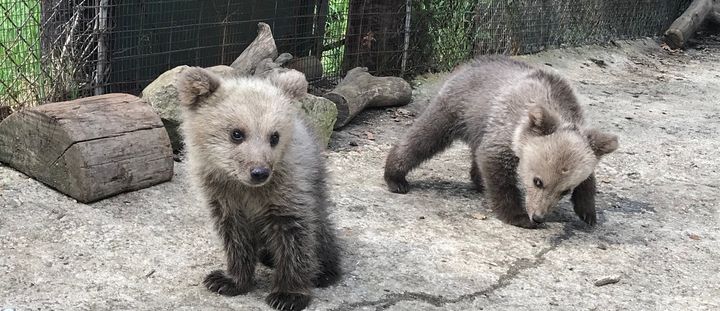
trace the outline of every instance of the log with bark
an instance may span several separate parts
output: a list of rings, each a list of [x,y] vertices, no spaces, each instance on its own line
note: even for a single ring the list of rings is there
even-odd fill
[[[51,103],[21,110],[11,115],[0,123],[0,161],[21,172],[81,202],[88,203],[112,196],[122,192],[137,190],[170,180],[173,175],[173,158],[168,135],[160,119],[147,103],[134,96],[126,94],[108,94],[63,102]]]
[[[378,77],[371,75],[366,67],[356,67],[348,72],[345,77],[335,88],[324,96],[336,104],[338,112],[337,119],[335,123],[335,129],[338,129],[346,125],[361,111],[366,108],[388,107],[406,105],[411,101],[412,95],[412,89],[408,82],[401,78],[389,76],[387,77]]]
[[[720,0],[694,0],[681,16],[676,19],[664,34],[666,44],[673,49],[681,48],[685,46],[688,41],[705,22],[710,21],[720,23]]]

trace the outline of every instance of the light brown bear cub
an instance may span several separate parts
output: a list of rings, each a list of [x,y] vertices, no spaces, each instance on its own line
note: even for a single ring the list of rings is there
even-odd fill
[[[297,71],[275,72],[266,78],[248,77],[224,79],[202,68],[193,67],[184,71],[176,81],[183,112],[182,130],[185,138],[192,179],[210,210],[218,233],[224,243],[228,269],[212,271],[204,280],[204,285],[211,291],[230,296],[246,293],[253,288],[255,266],[258,260],[275,269],[273,287],[266,300],[269,305],[279,310],[302,310],[310,303],[312,286],[325,287],[337,281],[341,274],[339,252],[327,213],[326,173],[320,145],[293,101],[306,93],[307,85],[304,75]]]
[[[469,143],[472,153],[471,179],[480,191],[484,191],[491,208],[503,221],[521,227],[536,228],[562,197],[570,193],[575,213],[590,226],[596,224],[594,169],[601,157],[616,150],[618,146],[617,136],[586,127],[581,107],[568,82],[557,74],[504,56],[480,57],[458,67],[450,74],[438,93],[423,113],[413,124],[404,138],[392,148],[386,160],[384,177],[391,192],[406,193],[409,187],[405,176],[414,168],[446,148],[457,138]]]

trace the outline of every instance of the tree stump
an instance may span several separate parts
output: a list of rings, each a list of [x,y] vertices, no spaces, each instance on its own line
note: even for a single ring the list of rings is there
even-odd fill
[[[385,107],[406,105],[412,100],[412,89],[408,82],[401,78],[389,76],[387,77],[376,77],[371,75],[366,67],[356,67],[348,72],[345,78],[334,89],[323,96],[335,103],[337,108],[337,119],[334,126],[335,129],[341,128],[347,124],[362,110],[369,107]]]
[[[168,135],[159,117],[148,104],[136,97],[128,94],[108,94],[63,102],[52,103],[22,110],[11,115],[0,123],[0,161],[81,202],[88,203],[112,196],[119,193],[141,189],[170,180],[173,175],[173,157]]]

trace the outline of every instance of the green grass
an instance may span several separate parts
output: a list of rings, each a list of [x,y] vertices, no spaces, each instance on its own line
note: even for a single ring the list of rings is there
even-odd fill
[[[430,12],[431,20],[428,24],[427,37],[431,52],[433,65],[438,69],[443,70],[448,70],[472,55],[474,40],[472,40],[474,7],[479,0],[423,0],[416,1],[414,9],[427,12]]]
[[[30,105],[40,96],[33,86],[41,82],[40,53],[40,0],[0,0],[0,103],[14,107]]]
[[[473,45],[473,37],[483,35],[473,33],[473,23],[472,18],[477,0],[413,0],[413,12],[427,14],[425,18],[430,17],[429,21],[421,21],[428,29],[413,29],[413,34],[422,33],[424,49],[430,56],[432,67],[442,70],[450,69],[458,63],[472,55]],[[338,42],[344,38],[347,27],[348,19],[349,0],[329,0],[329,6],[324,45],[329,45]],[[325,74],[330,76],[338,73],[341,69],[346,47],[342,44],[334,48],[323,52],[322,59]],[[417,25],[418,21],[414,20],[413,26]]]
[[[324,45],[328,45],[336,43],[345,38],[346,29],[347,29],[349,2],[351,0],[329,0],[329,7],[326,25],[325,34]],[[321,60],[323,65],[325,75],[334,75],[340,72],[343,60],[345,48],[344,43],[334,48],[323,52]]]

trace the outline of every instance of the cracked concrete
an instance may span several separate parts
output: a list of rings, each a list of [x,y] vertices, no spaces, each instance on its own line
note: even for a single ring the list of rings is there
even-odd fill
[[[603,47],[596,46],[549,51],[520,58],[553,67],[573,81],[592,124],[620,135],[620,149],[598,166],[598,226],[589,229],[575,216],[566,200],[541,229],[528,230],[505,225],[493,217],[469,180],[469,149],[459,143],[410,174],[411,190],[406,196],[387,192],[382,179],[382,164],[388,150],[425,106],[441,75],[429,75],[415,80],[415,101],[406,107],[365,111],[343,130],[334,133],[328,153],[333,217],[343,250],[345,275],[339,285],[315,290],[310,310],[720,310],[720,214],[718,208],[720,129],[720,40],[711,36],[685,52],[666,52],[653,40],[636,40]],[[242,297],[221,297],[205,290],[200,283],[207,272],[223,266],[223,255],[206,211],[199,206],[188,185],[186,164],[179,162],[172,182],[117,196],[88,205],[78,203],[6,167],[0,167],[0,308],[23,310],[270,310],[263,301],[270,287],[270,269],[257,267],[257,289]],[[605,277],[620,277],[617,283],[597,287],[594,282]],[[604,60],[603,68],[590,59]]]

